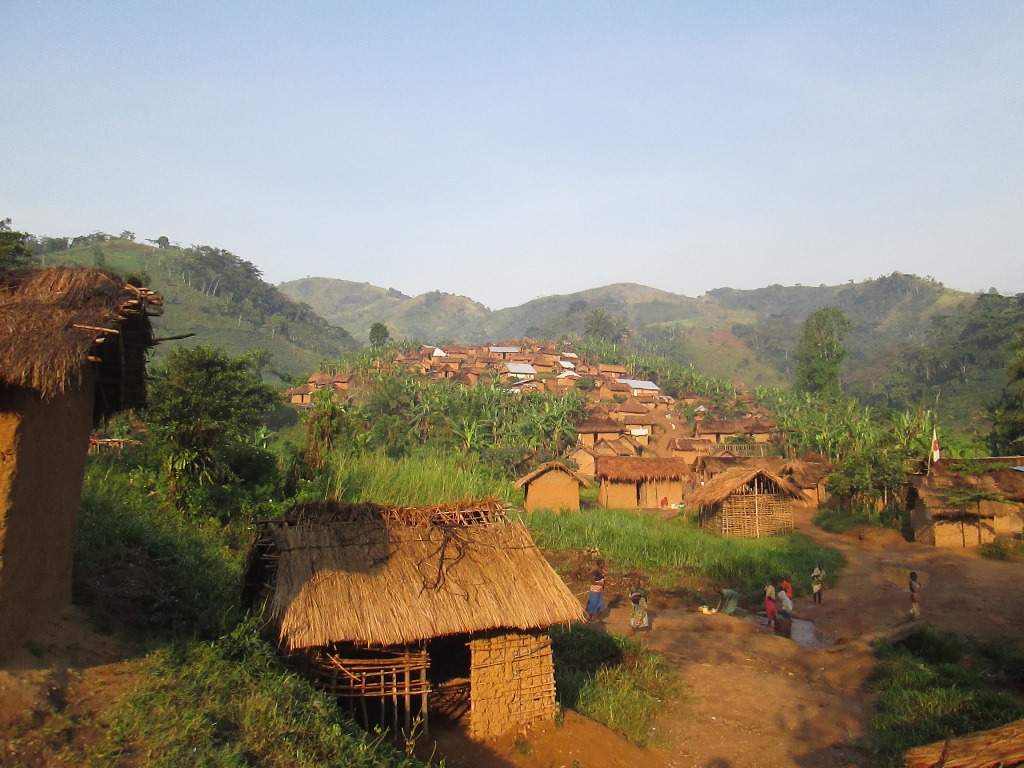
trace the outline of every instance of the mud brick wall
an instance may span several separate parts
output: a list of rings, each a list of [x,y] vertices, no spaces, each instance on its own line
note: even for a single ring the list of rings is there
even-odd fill
[[[497,736],[515,728],[541,720],[553,718],[556,708],[553,658],[550,636],[539,633],[509,633],[474,639],[470,642],[471,656],[471,733],[478,738]]]

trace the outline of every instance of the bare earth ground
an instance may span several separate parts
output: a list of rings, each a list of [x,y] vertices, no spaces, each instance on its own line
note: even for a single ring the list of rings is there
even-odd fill
[[[434,734],[437,744],[423,745],[422,757],[444,757],[452,768],[483,766],[529,768],[587,768],[667,767],[746,768],[799,766],[809,768],[870,765],[855,743],[866,733],[872,700],[863,683],[872,666],[870,640],[908,624],[906,583],[909,570],[917,570],[923,585],[923,622],[986,640],[998,637],[1024,638],[1023,565],[983,559],[967,551],[941,550],[905,542],[894,532],[863,528],[841,536],[822,532],[810,523],[810,512],[798,513],[797,527],[820,543],[841,549],[848,562],[838,585],[824,594],[824,605],[814,606],[807,597],[796,598],[796,617],[811,620],[827,647],[810,647],[769,634],[757,621],[705,614],[668,602],[653,612],[653,630],[640,638],[668,658],[681,675],[681,696],[667,704],[656,725],[655,746],[639,749],[604,727],[568,711],[562,726],[548,725],[482,744],[469,741],[457,732]],[[0,672],[0,766],[75,765],[74,751],[98,737],[91,717],[118,699],[133,684],[129,661],[138,651],[115,636],[97,633],[75,609]],[[626,589],[611,562],[609,631],[628,634],[628,611],[615,605]]]

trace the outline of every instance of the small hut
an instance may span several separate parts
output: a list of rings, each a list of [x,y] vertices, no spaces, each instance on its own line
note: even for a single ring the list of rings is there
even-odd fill
[[[61,268],[0,273],[0,397],[0,657],[16,650],[41,622],[53,620],[70,603],[72,562],[80,498],[91,429],[99,420],[118,411],[146,403],[145,366],[147,351],[155,344],[149,318],[150,308],[161,303],[159,296],[144,288],[128,284],[112,272],[92,269]]]
[[[790,480],[761,468],[740,466],[725,471],[695,490],[688,498],[689,506],[698,510],[698,518],[702,528],[725,537],[740,538],[755,538],[790,533],[793,529],[792,500],[804,498],[802,490]]]
[[[527,512],[539,509],[560,510],[580,510],[580,487],[590,488],[590,483],[583,477],[559,462],[547,462],[517,481],[515,487],[524,489],[525,494],[523,507]]]
[[[953,472],[928,476],[922,475],[911,476],[907,495],[915,541],[941,547],[958,547],[971,548],[994,541],[997,535],[1019,534],[1022,529],[1021,503],[1008,498],[994,477],[987,475],[960,476]],[[1018,480],[1024,486],[1024,476]]]
[[[825,462],[817,462],[805,460],[796,460],[786,463],[782,468],[782,475],[789,478],[795,484],[801,488],[804,494],[803,503],[813,508],[818,508],[830,498],[826,488],[825,481],[827,476],[833,469],[832,465]]]
[[[596,475],[600,482],[598,502],[601,506],[622,509],[647,508],[659,508],[663,499],[669,504],[678,506],[682,499],[684,485],[691,477],[690,469],[683,459],[644,457],[608,457],[602,456],[597,459]]]
[[[536,548],[524,523],[507,520],[500,502],[488,501],[430,508],[396,508],[371,504],[349,505],[327,502],[295,505],[285,517],[262,523],[246,566],[245,597],[269,622],[282,655],[369,725],[380,724],[408,734],[415,717],[427,725],[431,714],[469,715],[469,732],[478,737],[496,736],[510,729],[553,717],[556,707],[550,626],[584,619],[580,604]]]

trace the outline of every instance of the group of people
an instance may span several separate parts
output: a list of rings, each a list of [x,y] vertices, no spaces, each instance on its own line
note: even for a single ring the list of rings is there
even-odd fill
[[[792,618],[794,592],[790,575],[786,573],[777,585],[772,581],[765,582],[764,591],[764,603],[767,625],[770,629],[776,630],[779,617],[788,622]],[[738,605],[739,593],[734,589],[723,587],[719,589],[719,602],[715,612],[730,615],[734,613]],[[824,564],[820,560],[811,575],[812,593],[812,602],[821,605],[826,575]]]
[[[586,607],[588,623],[605,623],[606,606],[604,593],[606,581],[605,563],[603,559],[597,559],[591,580]],[[633,632],[650,630],[650,618],[648,610],[648,595],[641,582],[637,580],[633,585],[629,594],[631,609],[630,624]]]
[[[785,574],[777,586],[771,581],[766,582],[764,589],[764,605],[768,628],[778,631],[778,619],[782,619],[787,623],[792,619],[794,594],[790,575]],[[593,572],[586,607],[588,623],[604,623],[606,608],[604,593],[606,578],[604,559],[597,559]],[[650,630],[647,593],[640,581],[635,581],[629,593],[631,612],[630,624],[633,632]],[[822,604],[826,573],[823,561],[819,561],[811,574],[812,604]],[[739,592],[725,586],[719,590],[719,602],[715,612],[732,615],[738,606]],[[916,572],[911,572],[909,577],[910,615],[913,620],[920,618],[920,594],[921,586]]]

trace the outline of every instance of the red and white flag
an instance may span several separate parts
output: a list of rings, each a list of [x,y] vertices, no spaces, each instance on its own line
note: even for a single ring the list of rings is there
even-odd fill
[[[933,435],[931,447],[932,455],[932,461],[937,462],[940,458],[940,445],[936,430],[933,426]]]

